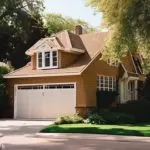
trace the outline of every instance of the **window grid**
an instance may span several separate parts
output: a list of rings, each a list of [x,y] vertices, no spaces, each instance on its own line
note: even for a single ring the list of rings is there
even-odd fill
[[[29,90],[34,89],[35,90],[39,89],[43,89],[43,85],[33,85],[31,86],[18,86],[18,90]]]
[[[119,66],[119,62],[117,61],[111,61],[109,58],[107,61],[107,64],[111,66],[118,67]]]
[[[18,86],[18,90],[31,90],[46,89],[70,89],[74,88],[74,85],[72,84],[58,84],[56,85],[32,85],[22,86]]]
[[[45,85],[45,89],[69,89],[74,88],[74,85],[70,84],[63,85],[59,84],[61,85],[57,84],[59,85]]]
[[[108,76],[98,76],[97,79],[97,88],[102,91],[116,91],[116,77]]]
[[[46,52],[44,53],[45,59],[45,66],[48,67],[50,66],[50,52]]]
[[[42,67],[42,54],[41,51],[38,55],[38,67]]]
[[[57,68],[58,66],[58,52],[56,51],[49,51],[47,52],[40,52],[36,54],[38,55],[37,57],[38,59],[37,58],[38,69],[44,69]]]

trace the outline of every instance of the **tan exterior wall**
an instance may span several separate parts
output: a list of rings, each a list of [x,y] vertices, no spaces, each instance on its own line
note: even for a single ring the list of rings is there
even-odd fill
[[[34,71],[37,67],[37,62],[36,55],[35,53],[32,57],[31,55],[31,60],[32,68]]]
[[[84,89],[83,82],[81,76],[72,76],[68,77],[52,77],[36,78],[28,78],[12,79],[7,79],[6,85],[7,83],[7,89],[9,93],[9,100],[12,107],[12,111],[13,110],[14,100],[14,85],[21,84],[34,84],[51,83],[63,83],[76,82],[76,88],[77,92],[76,97],[77,101],[76,102],[76,107],[82,108],[87,107],[86,104],[85,94]],[[12,112],[13,114],[13,111]]]
[[[98,75],[114,76],[114,77],[118,76],[118,68],[116,67],[109,66],[105,61],[101,60],[99,59],[101,58],[97,58],[97,60],[92,63],[87,69],[88,70],[85,70],[82,76],[84,85],[84,90],[86,98],[86,105],[89,107],[96,106],[96,95],[97,85],[96,78],[97,80],[97,75]]]
[[[59,55],[58,53],[59,57],[59,61],[60,59],[59,63],[59,67],[63,68],[68,66],[72,64],[79,56],[78,54],[75,54],[63,52],[59,51]]]

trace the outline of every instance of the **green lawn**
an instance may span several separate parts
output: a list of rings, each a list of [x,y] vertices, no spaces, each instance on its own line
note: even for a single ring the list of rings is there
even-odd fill
[[[140,125],[101,125],[83,124],[66,124],[62,125],[51,125],[41,131],[41,132],[46,133],[83,133],[98,134],[102,134],[119,135],[126,135],[143,136],[150,136],[150,124]]]

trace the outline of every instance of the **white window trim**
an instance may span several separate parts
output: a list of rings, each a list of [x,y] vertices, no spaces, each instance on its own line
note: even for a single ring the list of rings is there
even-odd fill
[[[111,61],[109,58],[107,61],[108,66],[109,65],[115,67],[119,67],[119,62],[117,61]]]
[[[58,58],[58,51],[56,50],[53,50],[49,51],[37,52],[36,57],[37,65],[37,69],[53,69],[58,68],[58,61],[59,63]],[[50,52],[50,66],[45,66],[45,52]],[[57,59],[57,66],[53,66],[52,63],[53,65],[53,55],[52,57],[53,53],[54,52],[56,52],[57,57],[56,55]],[[39,53],[42,53],[42,67],[39,67],[39,61],[38,57]]]
[[[97,89],[104,91],[116,91],[117,90],[117,86],[116,83],[117,85],[116,81],[116,77],[112,76],[109,76],[99,75],[97,76],[98,80],[97,78],[98,82]],[[108,86],[106,86],[105,82],[105,78],[109,79],[108,80]],[[103,87],[101,87],[101,82],[102,84],[101,79],[102,77],[103,79]],[[112,81],[111,85],[112,84],[111,88],[110,86],[110,77]],[[114,83],[115,81],[115,85]]]

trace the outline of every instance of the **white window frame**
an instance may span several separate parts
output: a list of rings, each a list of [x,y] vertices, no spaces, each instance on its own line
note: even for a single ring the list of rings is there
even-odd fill
[[[56,50],[52,50],[54,51],[49,51],[37,52],[37,57],[36,55],[37,61],[37,69],[51,69],[58,68],[58,51]],[[49,52],[50,54],[50,66],[45,66],[45,52]],[[53,52],[56,52],[57,62],[57,66],[53,66]],[[41,52],[42,54],[42,67],[39,67],[39,61],[38,57]]]
[[[119,62],[117,61],[111,61],[109,58],[107,61],[107,64],[114,67],[118,67],[119,66]]]
[[[98,75],[97,78],[97,89],[101,91],[116,91],[117,89],[116,77],[112,76],[110,76]],[[110,84],[110,78],[111,80],[111,87]],[[101,80],[102,78],[103,80],[104,81]]]

